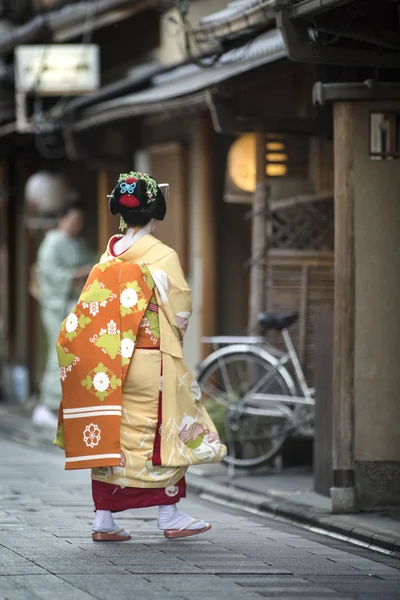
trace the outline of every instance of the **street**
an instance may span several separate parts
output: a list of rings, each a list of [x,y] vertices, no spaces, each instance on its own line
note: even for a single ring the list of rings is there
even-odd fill
[[[115,596],[122,600],[145,596],[151,600],[169,598],[191,600],[195,597],[236,600],[243,599],[278,598],[286,600],[303,598],[372,599],[398,600],[400,587],[400,560],[347,544],[343,541],[322,537],[308,531],[262,517],[251,516],[193,498],[182,503],[188,513],[213,523],[213,530],[202,538],[169,542],[156,530],[156,509],[117,515],[116,522],[130,530],[133,536],[132,542],[120,544],[94,544],[90,536],[90,524],[93,517],[88,471],[67,472],[63,471],[63,454],[54,448],[44,449],[29,447],[2,439],[0,443],[1,463],[0,529],[0,598],[6,600],[54,599],[73,600],[107,600]]]

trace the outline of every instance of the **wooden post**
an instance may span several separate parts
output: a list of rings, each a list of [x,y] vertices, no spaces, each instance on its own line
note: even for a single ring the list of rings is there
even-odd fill
[[[351,102],[337,102],[334,107],[334,146],[335,168],[335,309],[334,334],[333,444],[333,486],[331,490],[332,506],[333,512],[350,512],[355,511],[354,451],[354,350],[355,328],[355,265],[354,232],[353,139],[353,119]]]
[[[9,330],[9,271],[8,239],[8,195],[7,188],[8,184],[7,169],[7,163],[3,160],[0,164],[0,280],[2,283],[0,289],[0,360],[5,364],[9,358],[8,336]],[[2,378],[2,374],[0,374],[0,379]]]
[[[316,312],[315,335],[315,396],[316,400],[315,413],[315,433],[313,447],[314,489],[318,494],[330,497],[333,482],[332,477],[332,432],[332,409],[333,361],[333,343],[334,315],[332,310],[320,310]]]
[[[299,356],[300,362],[303,367],[306,367],[307,355],[307,333],[308,315],[309,275],[309,266],[303,265],[301,272],[300,299],[299,322]]]
[[[189,264],[188,206],[188,155],[187,148],[180,143],[170,143],[148,147],[149,163],[149,168],[152,175],[159,182],[167,182],[170,186],[171,194],[167,199],[167,218],[161,223],[157,224],[155,236],[178,253],[184,273],[188,272]]]
[[[199,165],[200,173],[199,179],[201,187],[200,195],[201,199],[200,206],[200,242],[202,265],[202,305],[201,328],[201,337],[208,337],[216,334],[216,309],[217,305],[216,290],[217,271],[216,248],[216,202],[213,196],[213,185],[209,185],[213,180],[213,138],[215,134],[208,114],[200,117],[198,125],[198,131],[200,150],[200,161]],[[202,344],[201,356],[205,359],[209,350]]]
[[[117,232],[117,221],[110,213],[108,209],[107,195],[111,193],[111,188],[112,184],[108,170],[105,168],[101,168],[98,173],[98,248],[100,253],[104,253],[106,249],[110,237]]]
[[[28,325],[27,329],[28,337],[27,351],[28,359],[29,385],[29,395],[36,394],[38,386],[37,376],[39,367],[38,361],[39,357],[37,351],[39,343],[38,335],[39,331],[38,324],[39,314],[37,302],[27,290],[27,299]],[[38,248],[38,232],[35,231],[25,230],[26,240],[26,280],[29,281],[30,272],[36,260]]]
[[[252,214],[252,249],[250,279],[249,324],[248,328],[250,334],[254,333],[258,328],[258,314],[266,309],[266,275],[268,243],[267,231],[268,213],[268,200],[266,180],[266,148],[265,135],[263,131],[257,131],[255,135],[256,175],[256,189],[254,195]]]

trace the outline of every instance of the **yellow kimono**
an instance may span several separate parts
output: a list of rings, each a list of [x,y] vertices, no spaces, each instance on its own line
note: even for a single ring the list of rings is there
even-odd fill
[[[199,386],[183,359],[183,339],[191,312],[191,292],[183,274],[177,254],[151,235],[145,235],[117,258],[122,261],[147,266],[155,283],[154,294],[141,325],[142,344],[138,341],[125,378],[122,393],[121,440],[121,462],[119,467],[99,467],[92,470],[95,502],[97,508],[107,508],[104,503],[96,502],[96,497],[105,490],[95,482],[113,485],[115,491],[127,488],[164,488],[169,498],[179,494],[178,485],[189,466],[204,463],[218,462],[225,456],[226,448],[221,444],[215,428],[203,405]],[[113,249],[116,238],[112,238],[101,260],[101,264],[114,258]],[[120,304],[129,303],[129,297],[121,295]],[[139,504],[144,507],[158,502]]]

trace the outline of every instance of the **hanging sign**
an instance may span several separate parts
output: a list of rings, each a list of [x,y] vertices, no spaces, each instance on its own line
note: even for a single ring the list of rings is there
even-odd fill
[[[76,95],[93,91],[100,87],[100,59],[99,46],[94,44],[58,44],[56,45],[25,45],[17,47],[15,53],[15,83],[17,91],[27,93],[33,92],[39,95],[60,95],[65,93]]]

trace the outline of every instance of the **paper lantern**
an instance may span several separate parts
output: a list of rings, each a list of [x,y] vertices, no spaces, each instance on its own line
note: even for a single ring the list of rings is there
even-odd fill
[[[28,179],[25,186],[25,199],[27,204],[28,214],[39,217],[46,216],[52,216],[57,215],[66,203],[72,199],[71,193],[65,181],[61,176],[52,174],[44,171],[42,172],[37,172]]]
[[[227,167],[228,175],[230,180],[238,190],[247,193],[254,193],[256,186],[256,147],[254,134],[246,134],[241,136],[231,145],[228,156]],[[266,175],[269,177],[282,177],[286,175],[288,171],[288,156],[286,152],[286,148],[284,136],[277,134],[266,134]]]
[[[229,151],[228,158],[228,173],[231,180],[239,190],[250,193],[255,191],[256,183],[256,157],[255,138],[253,134],[247,134],[238,138],[232,145]]]

